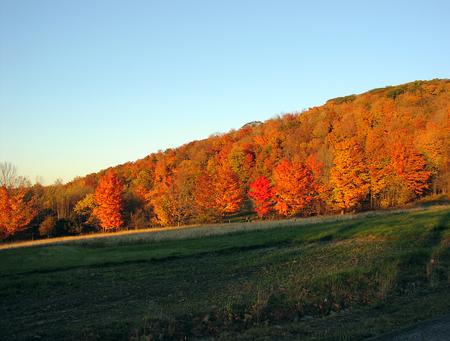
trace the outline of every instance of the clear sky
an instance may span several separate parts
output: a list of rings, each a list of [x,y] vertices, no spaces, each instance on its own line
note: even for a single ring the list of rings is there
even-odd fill
[[[360,1],[245,1],[206,1],[64,0],[0,0],[0,161],[13,162],[22,174],[34,179],[41,175],[47,185],[59,177],[66,180],[124,162],[139,159],[152,152],[239,127],[252,120],[264,120],[281,113],[295,111],[322,104],[329,98],[363,92],[373,88],[416,80],[450,77],[450,1]]]

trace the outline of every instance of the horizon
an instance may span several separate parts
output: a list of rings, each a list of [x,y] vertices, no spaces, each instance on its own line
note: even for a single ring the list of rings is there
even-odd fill
[[[331,98],[366,92],[372,89],[420,80],[450,78],[450,24],[446,18],[450,5],[446,1],[392,3],[362,4],[357,2],[301,4],[288,1],[261,4],[257,2],[214,4],[198,1],[191,4],[135,1],[126,7],[125,2],[108,3],[104,1],[67,3],[45,1],[37,2],[0,2],[0,162],[9,162],[18,167],[18,173],[34,181],[39,175],[47,186],[59,178],[65,182],[110,167],[139,159],[155,152],[239,128],[249,121],[264,121],[280,114],[301,111],[324,103]]]

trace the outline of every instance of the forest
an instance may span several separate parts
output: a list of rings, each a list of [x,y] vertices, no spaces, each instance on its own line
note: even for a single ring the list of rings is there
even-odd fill
[[[450,79],[437,79],[375,89],[362,94],[331,99],[323,105],[300,112],[286,114],[261,122],[251,122],[238,129],[186,144],[180,147],[150,154],[144,158],[74,179],[65,184],[60,181],[48,186],[33,184],[18,175],[13,165],[3,161],[0,168],[0,239],[4,241],[82,234],[92,232],[229,221],[234,220],[273,219],[353,212],[400,207],[426,196],[449,195],[450,188]]]

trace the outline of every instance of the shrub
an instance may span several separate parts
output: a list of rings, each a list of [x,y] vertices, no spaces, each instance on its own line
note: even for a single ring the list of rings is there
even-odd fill
[[[45,236],[49,237],[54,235],[55,231],[55,228],[57,220],[56,217],[52,216],[47,216],[41,223],[39,227],[39,233],[41,236]]]

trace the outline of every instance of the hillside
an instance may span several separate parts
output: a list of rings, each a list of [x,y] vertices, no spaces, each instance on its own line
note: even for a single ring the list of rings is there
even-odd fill
[[[0,338],[5,340],[54,339],[77,340],[102,340],[106,339],[155,340],[216,339],[220,340],[291,339],[311,340],[360,339],[381,335],[419,321],[449,313],[450,211],[448,206],[351,219],[344,221],[300,226],[295,223],[261,231],[241,232],[195,239],[157,241],[116,239],[116,244],[110,242],[80,243],[0,250],[0,290],[1,294],[0,317]]]
[[[184,223],[201,218],[198,211],[205,215],[204,220],[208,221],[207,211],[191,207],[194,203],[182,203],[182,195],[200,199],[202,195],[195,196],[193,187],[211,185],[194,180],[204,173],[217,174],[217,168],[223,165],[229,165],[243,191],[259,176],[263,175],[273,181],[273,170],[282,159],[295,160],[310,164],[321,196],[321,202],[312,208],[317,214],[341,209],[391,207],[400,205],[426,193],[449,193],[450,122],[450,80],[437,80],[425,82],[415,82],[402,85],[373,90],[360,95],[354,95],[332,99],[322,106],[300,113],[289,114],[258,124],[245,125],[242,129],[188,144],[181,147],[150,155],[144,159],[116,167],[117,173],[124,178],[128,188],[151,209],[156,210],[156,222],[163,225]],[[349,148],[354,148],[351,157],[356,158],[358,150],[369,169],[365,170],[366,186],[364,193],[354,193],[354,200],[339,202],[333,192],[332,170],[341,149],[345,152]],[[165,200],[172,201],[176,209],[172,214],[160,203]],[[102,173],[91,175],[82,180],[93,185]],[[418,174],[431,172],[422,181],[407,172]],[[398,164],[396,170],[386,169],[394,161]],[[356,160],[349,167],[358,167]],[[342,177],[355,175],[342,173]],[[206,195],[207,201],[212,195]]]
[[[143,159],[75,179],[67,185],[58,184],[46,187],[34,186],[28,195],[35,208],[32,220],[22,219],[28,223],[9,229],[15,231],[27,227],[27,236],[53,236],[84,233],[100,229],[117,228],[137,229],[149,227],[246,220],[260,218],[279,218],[351,212],[403,206],[425,196],[448,195],[450,191],[450,80],[420,81],[373,90],[360,94],[331,99],[321,106],[298,113],[287,114],[264,122],[251,122],[240,129],[149,155]],[[100,195],[95,199],[93,193],[108,173],[116,185],[104,183],[103,201],[116,189],[118,200],[112,212],[98,210]],[[49,221],[39,233],[39,228],[45,219]]]

